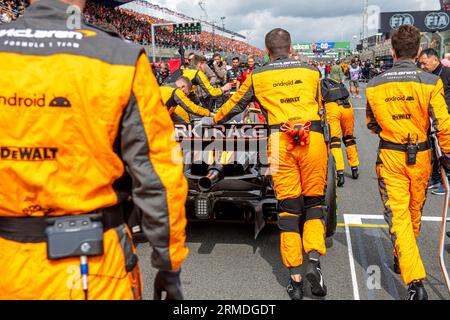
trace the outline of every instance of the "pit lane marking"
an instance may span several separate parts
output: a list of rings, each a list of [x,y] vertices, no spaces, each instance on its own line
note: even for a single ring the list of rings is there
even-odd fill
[[[353,292],[354,300],[360,300],[358,283],[357,280],[356,271],[353,252],[351,238],[349,225],[345,222],[345,228],[347,243],[347,248],[349,259],[351,275],[352,280]],[[344,222],[346,219],[346,215],[344,215]]]
[[[383,220],[385,219],[383,215],[376,215],[356,214],[344,214],[344,224],[354,227],[361,227],[365,226],[368,227],[372,226],[373,227],[377,225],[378,224],[364,224],[362,220]],[[422,222],[442,222],[442,217],[422,216],[422,219],[421,217]],[[383,224],[381,225],[378,226],[387,226]]]
[[[353,228],[376,228],[387,229],[389,228],[388,225],[384,224],[347,224],[348,227]],[[344,227],[347,225],[344,223],[338,223],[338,227]]]

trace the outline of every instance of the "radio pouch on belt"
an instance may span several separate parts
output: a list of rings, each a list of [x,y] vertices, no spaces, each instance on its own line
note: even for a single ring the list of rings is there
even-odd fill
[[[417,155],[419,151],[419,144],[417,139],[415,143],[414,144],[411,140],[411,136],[409,135],[408,135],[407,154],[407,165],[416,165],[417,159]]]
[[[53,260],[72,257],[89,256],[99,256],[103,255],[103,232],[102,215],[95,214],[90,215],[74,216],[69,216],[51,219],[51,225],[46,228],[47,240],[47,255],[49,260]]]
[[[286,122],[281,126],[280,130],[286,134],[291,138],[291,142],[287,148],[288,151],[292,151],[296,145],[306,146],[310,144],[310,134],[311,122],[304,123],[300,123]]]

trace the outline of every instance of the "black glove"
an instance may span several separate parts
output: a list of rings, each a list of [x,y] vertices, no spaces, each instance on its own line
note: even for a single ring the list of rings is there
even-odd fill
[[[181,284],[180,275],[181,271],[176,272],[166,271],[159,270],[156,276],[154,283],[154,300],[161,300],[162,292],[167,292],[166,300],[184,300],[183,295],[181,289]]]
[[[444,154],[441,158],[441,163],[445,170],[448,172],[450,171],[450,158],[445,155]]]

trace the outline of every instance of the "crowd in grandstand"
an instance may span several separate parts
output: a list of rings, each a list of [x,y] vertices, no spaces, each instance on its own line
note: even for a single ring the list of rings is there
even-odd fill
[[[127,39],[136,43],[146,45],[151,44],[151,25],[155,23],[165,23],[170,22],[122,8],[111,8],[90,2],[85,10],[85,14],[87,21],[93,24],[108,24],[112,26],[123,36]],[[189,50],[198,50],[203,52],[224,51],[230,51],[241,54],[252,54],[260,56],[262,51],[241,41],[236,40],[208,32],[202,32],[202,34],[185,36],[183,41],[185,46]],[[156,43],[163,46],[172,47],[179,45],[179,38],[174,35],[170,27],[165,28],[158,28],[156,35]]]
[[[18,18],[22,13],[25,7],[25,5],[26,1],[22,0],[4,0],[0,2],[0,23],[7,23],[12,21]]]
[[[124,38],[137,44],[148,45],[152,44],[151,33],[151,25],[157,23],[165,23],[170,22],[119,7],[114,8],[110,7],[106,7],[93,1],[89,1],[85,11],[85,17],[88,22],[94,25],[105,26],[113,29],[123,36]],[[197,50],[204,53],[209,52],[222,52],[226,51],[241,54],[252,54],[258,56],[262,56],[262,51],[241,41],[208,32],[203,32],[199,35],[194,35],[184,36],[183,45],[189,50]],[[8,23],[18,18],[22,13],[28,1],[24,0],[5,0],[0,2],[0,23]],[[175,47],[179,46],[180,41],[178,37],[174,35],[170,27],[165,28],[158,28],[155,40],[158,45],[166,47]],[[185,15],[178,13],[179,18],[188,19]],[[158,10],[169,10],[164,8],[154,5]]]

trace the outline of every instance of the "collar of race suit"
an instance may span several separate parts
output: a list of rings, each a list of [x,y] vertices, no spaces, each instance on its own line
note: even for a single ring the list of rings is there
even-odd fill
[[[60,18],[67,19],[71,12],[67,13],[67,9],[69,5],[58,0],[40,0],[35,3],[31,5],[25,10],[25,14],[30,18],[41,18],[39,19],[46,18]]]
[[[399,67],[397,66],[404,67],[416,67],[416,64],[409,60],[400,60],[395,63],[394,62],[394,67]]]
[[[278,61],[284,60],[288,60],[290,58],[287,56],[283,56],[281,57],[280,57],[274,60],[273,62]]]

